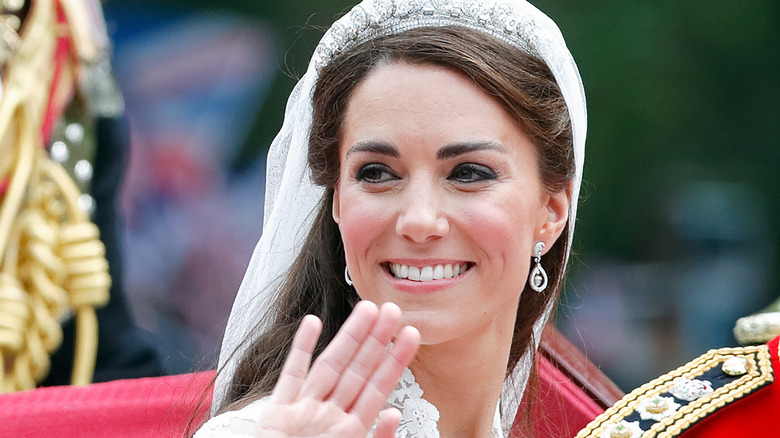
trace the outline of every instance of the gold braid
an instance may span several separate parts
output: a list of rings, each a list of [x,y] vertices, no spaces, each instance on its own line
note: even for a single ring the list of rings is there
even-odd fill
[[[34,388],[48,373],[50,365],[49,355],[61,345],[63,337],[60,322],[75,314],[76,340],[71,384],[78,385],[91,383],[97,350],[97,320],[94,309],[108,302],[111,281],[103,245],[98,230],[78,203],[80,192],[64,168],[49,158],[42,145],[41,130],[52,83],[54,51],[58,35],[63,29],[56,20],[53,0],[36,0],[32,5],[25,24],[25,31],[12,55],[4,64],[2,99],[0,103],[0,156],[8,157],[7,170],[8,186],[0,205],[0,393]]]

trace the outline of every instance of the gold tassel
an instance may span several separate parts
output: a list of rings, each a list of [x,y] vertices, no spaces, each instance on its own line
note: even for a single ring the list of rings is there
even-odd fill
[[[0,392],[32,389],[49,374],[50,356],[62,343],[61,323],[72,315],[76,320],[76,345],[71,383],[78,386],[90,383],[94,373],[98,330],[95,309],[108,301],[111,282],[103,244],[96,227],[79,205],[80,192],[65,170],[47,156],[41,143],[41,129],[51,87],[55,44],[61,29],[55,18],[53,0],[37,0],[32,6],[26,21],[25,33],[12,57],[5,63],[2,100],[0,104],[0,154],[8,158],[8,185],[0,207]]]

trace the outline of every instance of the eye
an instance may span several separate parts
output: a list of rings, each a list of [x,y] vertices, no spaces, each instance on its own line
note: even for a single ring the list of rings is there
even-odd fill
[[[448,177],[449,180],[454,180],[459,182],[470,183],[496,179],[497,177],[496,173],[488,167],[482,165],[471,163],[464,163],[456,166],[452,171]]]
[[[389,167],[383,164],[373,163],[364,166],[359,169],[355,177],[356,181],[363,182],[372,183],[376,184],[398,179],[398,178]]]

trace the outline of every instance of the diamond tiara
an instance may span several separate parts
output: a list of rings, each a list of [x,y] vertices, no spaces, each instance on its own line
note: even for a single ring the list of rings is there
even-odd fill
[[[378,36],[394,34],[421,27],[464,26],[483,32],[532,54],[545,57],[550,65],[550,54],[555,52],[551,47],[556,44],[549,32],[537,25],[533,15],[536,9],[526,2],[499,0],[366,0],[356,6],[347,14],[334,23],[322,39],[316,49],[313,58],[316,68],[320,69],[329,63],[333,58],[355,46]],[[553,57],[553,63],[562,63],[567,61],[558,57]]]

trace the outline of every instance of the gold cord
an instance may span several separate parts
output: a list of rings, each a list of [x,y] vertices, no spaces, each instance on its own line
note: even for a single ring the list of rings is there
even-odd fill
[[[680,377],[694,379],[713,369],[722,365],[728,358],[744,358],[747,370],[745,374],[719,387],[710,393],[687,403],[672,415],[655,422],[650,428],[642,433],[642,438],[656,437],[661,438],[671,438],[675,437],[694,424],[722,407],[751,393],[760,387],[774,381],[770,352],[766,345],[751,347],[727,348],[712,350],[687,364],[637,388],[596,418],[577,434],[575,438],[585,438],[610,436],[609,428],[616,425],[636,411],[642,401],[669,392],[676,379]]]
[[[97,347],[97,320],[94,309],[108,301],[111,282],[103,244],[97,228],[78,204],[80,192],[65,170],[45,154],[40,134],[52,81],[52,64],[56,40],[61,29],[54,16],[53,0],[38,0],[33,3],[20,47],[4,68],[2,100],[0,104],[0,152],[12,157],[8,187],[0,205],[0,393],[34,388],[48,373],[50,365],[49,357],[62,343],[61,322],[75,314],[76,338],[71,384],[78,385],[89,384],[93,376]]]

